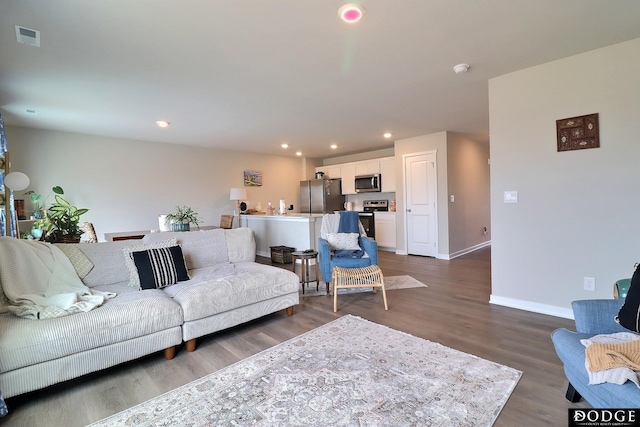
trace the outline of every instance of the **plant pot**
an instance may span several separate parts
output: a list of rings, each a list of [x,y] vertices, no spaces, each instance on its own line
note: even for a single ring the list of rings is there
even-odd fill
[[[190,224],[188,223],[172,223],[172,230],[178,232],[190,231]]]
[[[30,233],[35,239],[39,239],[41,238],[43,234],[43,230],[41,229],[32,228]]]
[[[80,241],[80,237],[63,236],[58,238],[55,243],[79,243]]]

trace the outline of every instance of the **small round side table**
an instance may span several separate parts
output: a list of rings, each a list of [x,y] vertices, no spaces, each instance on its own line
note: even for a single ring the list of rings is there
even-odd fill
[[[317,291],[319,288],[319,274],[318,261],[317,259],[318,255],[317,251],[308,252],[300,251],[295,251],[291,253],[292,257],[292,271],[295,272],[296,259],[301,259],[301,280],[303,295],[307,284],[315,281],[317,286]],[[315,280],[310,280],[309,275],[309,271],[310,267],[309,263],[310,259],[315,261]]]

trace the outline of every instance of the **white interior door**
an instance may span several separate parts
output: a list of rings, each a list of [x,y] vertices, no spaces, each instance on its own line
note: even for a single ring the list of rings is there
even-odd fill
[[[407,246],[408,254],[436,257],[438,252],[437,241],[437,219],[436,215],[437,209],[436,188],[436,153],[431,153],[405,157],[406,218],[405,222],[407,226]]]

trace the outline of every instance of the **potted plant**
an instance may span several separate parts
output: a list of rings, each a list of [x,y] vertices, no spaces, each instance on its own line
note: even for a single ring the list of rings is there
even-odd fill
[[[32,190],[25,192],[25,195],[29,195],[31,202],[33,206],[33,219],[40,219],[43,217],[43,213],[46,209],[46,205],[48,201],[49,197],[43,199],[41,194],[39,194]]]
[[[199,217],[197,212],[194,212],[192,208],[187,206],[176,206],[175,212],[167,215],[166,218],[170,221],[173,231],[190,231],[190,224],[194,224],[199,230],[199,225],[202,221]]]
[[[89,211],[85,208],[79,208],[71,204],[61,196],[65,193],[61,187],[57,186],[52,188],[55,195],[55,202],[49,208],[49,213],[46,219],[50,222],[47,232],[46,240],[50,242],[67,243],[76,243],[80,241],[80,237],[84,231],[79,225],[80,216]]]
[[[46,236],[51,225],[51,223],[46,215],[44,217],[36,220],[32,225],[31,232],[30,230],[31,235],[34,239],[39,240],[44,236]]]

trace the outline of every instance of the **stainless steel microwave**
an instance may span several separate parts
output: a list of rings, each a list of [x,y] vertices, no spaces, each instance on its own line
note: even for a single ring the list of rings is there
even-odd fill
[[[355,189],[356,193],[373,192],[381,192],[381,174],[371,174],[369,175],[363,175],[355,177]]]

